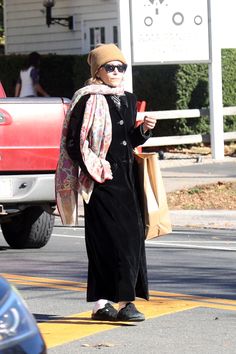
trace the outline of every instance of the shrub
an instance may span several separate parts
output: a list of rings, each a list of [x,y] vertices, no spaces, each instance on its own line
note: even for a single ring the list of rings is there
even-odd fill
[[[133,66],[133,87],[138,99],[147,101],[147,110],[170,110],[208,107],[209,103],[208,86],[208,66],[205,64],[185,64],[181,65],[167,65]],[[65,55],[51,55],[42,55],[40,71],[40,79],[42,84],[51,96],[61,96],[71,98],[74,92],[79,88],[83,86],[85,81],[90,77],[89,68],[86,61],[87,56]],[[200,118],[159,121],[157,125],[154,135],[163,135],[209,133],[209,117]],[[222,54],[223,100],[224,106],[236,105],[236,49],[223,49]],[[24,55],[0,55],[0,78],[8,96],[14,96],[14,87],[25,57]],[[236,121],[235,116],[229,116],[224,118],[224,127],[225,131],[236,131]]]

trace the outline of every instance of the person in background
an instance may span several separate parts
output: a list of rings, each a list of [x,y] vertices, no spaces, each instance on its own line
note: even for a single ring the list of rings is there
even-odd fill
[[[143,313],[139,312],[133,302],[137,297],[149,300],[146,261],[144,228],[141,215],[138,197],[138,180],[133,151],[135,147],[144,143],[150,136],[150,130],[154,128],[156,120],[151,117],[145,117],[142,126],[135,127],[136,119],[136,98],[134,94],[124,91],[123,82],[127,65],[125,57],[117,46],[112,43],[98,46],[89,53],[88,60],[92,76],[87,85],[75,93],[64,124],[61,141],[61,150],[56,173],[56,187],[57,205],[63,224],[68,225],[74,225],[78,214],[77,205],[79,191],[84,201],[85,225],[85,237],[88,260],[87,302],[95,302],[91,316],[93,320],[110,321],[142,321],[146,318]],[[118,311],[111,303],[118,303]]]
[[[38,96],[38,95],[47,97],[49,96],[47,92],[43,89],[39,82],[39,74],[40,58],[40,54],[36,52],[33,52],[29,54],[29,55],[24,66],[20,72],[20,74],[16,84],[15,91],[15,97],[33,97]]]

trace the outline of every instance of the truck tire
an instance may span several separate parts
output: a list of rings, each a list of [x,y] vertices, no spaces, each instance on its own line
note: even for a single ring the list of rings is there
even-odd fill
[[[51,236],[54,224],[55,217],[49,214],[44,211],[39,207],[34,207],[26,209],[22,214],[17,215],[12,218],[10,222],[3,223],[1,226],[3,235],[5,239],[9,246],[16,249],[31,248],[40,248],[47,244]]]

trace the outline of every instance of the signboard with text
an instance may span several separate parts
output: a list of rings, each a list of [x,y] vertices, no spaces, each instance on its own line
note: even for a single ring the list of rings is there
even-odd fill
[[[132,55],[133,64],[157,64],[201,62],[209,62],[209,39],[208,16],[208,0],[130,0],[131,16]]]

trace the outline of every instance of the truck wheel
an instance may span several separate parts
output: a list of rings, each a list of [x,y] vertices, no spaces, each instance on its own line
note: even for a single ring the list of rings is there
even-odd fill
[[[3,223],[1,226],[3,235],[7,243],[13,248],[21,249],[26,248],[40,248],[47,244],[51,236],[54,224],[55,217],[49,214],[44,211],[39,207],[33,207],[28,209],[27,209],[21,214],[17,215],[12,218],[10,222]]]

